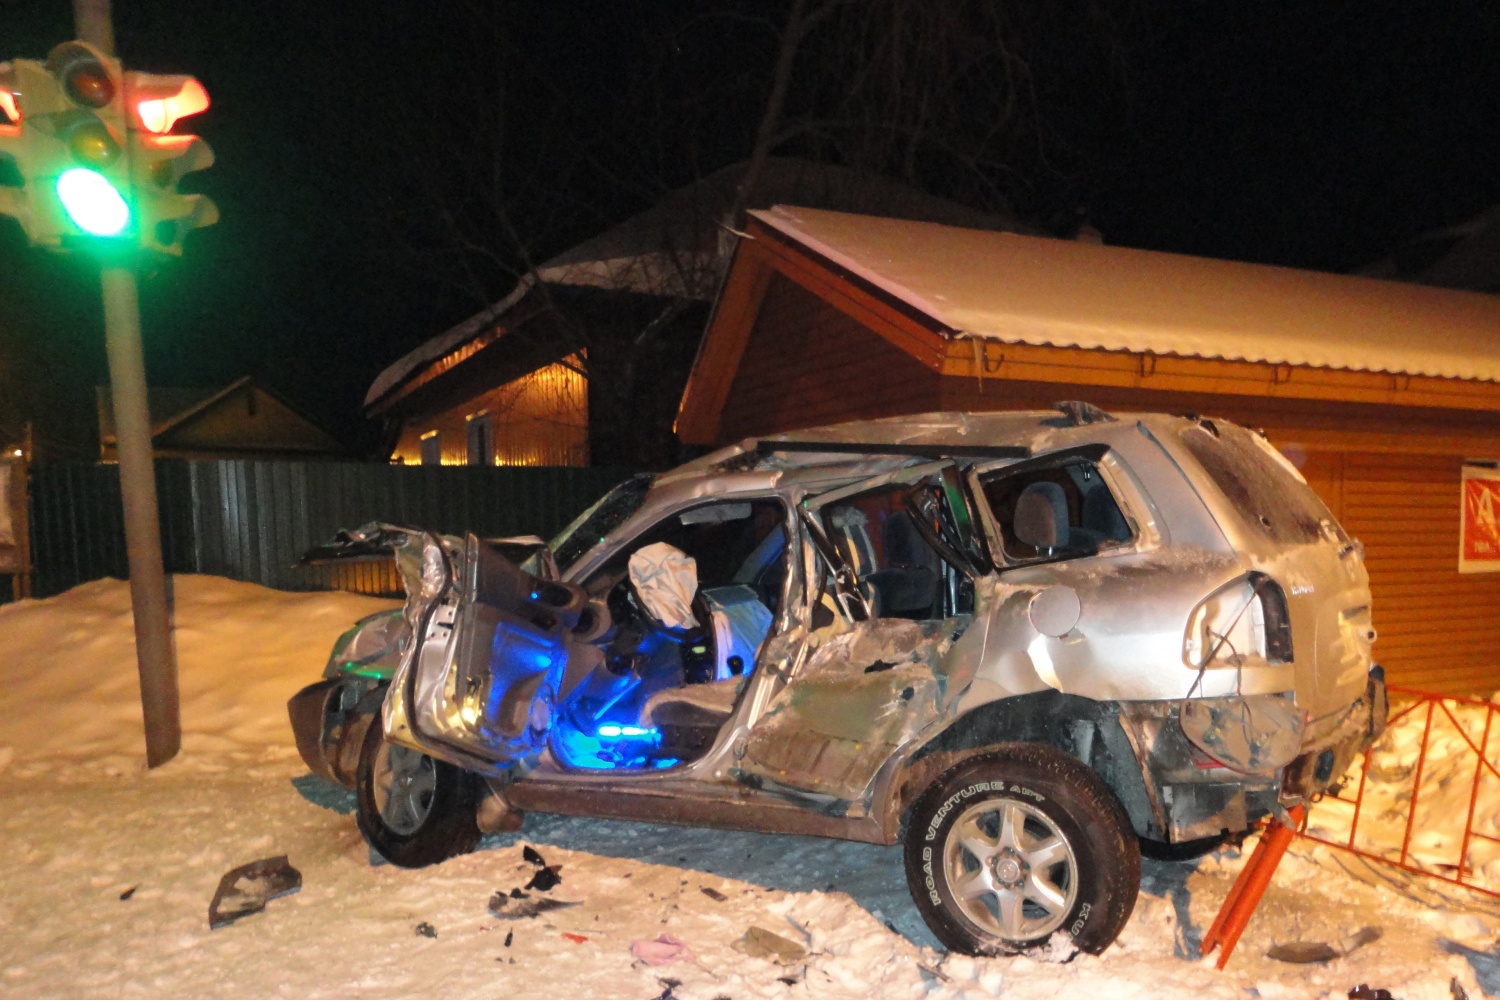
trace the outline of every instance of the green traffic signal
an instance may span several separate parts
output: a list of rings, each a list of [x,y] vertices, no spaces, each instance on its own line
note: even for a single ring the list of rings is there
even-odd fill
[[[76,168],[65,171],[57,180],[56,193],[69,217],[79,228],[92,235],[103,237],[117,236],[124,232],[130,222],[130,208],[121,193],[100,173],[86,168]]]

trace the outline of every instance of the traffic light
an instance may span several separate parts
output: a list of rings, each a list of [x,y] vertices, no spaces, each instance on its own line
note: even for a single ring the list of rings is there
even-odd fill
[[[194,135],[170,134],[177,121],[208,109],[209,99],[205,88],[193,77],[126,72],[125,81],[131,173],[134,184],[137,229],[141,247],[180,256],[184,237],[189,230],[215,223],[219,216],[215,204],[204,195],[180,193],[176,186],[185,175],[212,166],[215,157],[206,142]]]
[[[57,157],[60,148],[50,132],[40,128],[37,119],[31,117],[39,109],[53,106],[55,83],[41,62],[17,60],[0,63],[0,214],[14,216],[31,242],[43,245],[60,243],[60,228],[66,224],[61,217],[61,207],[52,191],[43,192],[35,180]]]
[[[129,167],[124,145],[125,133],[119,63],[82,42],[70,41],[53,48],[46,61],[16,60],[0,65],[0,112],[9,124],[0,123],[0,212],[17,217],[32,243],[55,248],[80,237],[126,238],[131,235],[132,215],[129,202]]]
[[[15,216],[24,228],[28,228],[29,212],[26,207],[24,174],[21,165],[24,159],[20,122],[21,118],[17,96],[18,85],[13,65],[8,62],[0,62],[0,215]]]
[[[176,121],[207,109],[210,100],[202,85],[192,77],[123,72],[120,63],[81,41],[68,41],[52,49],[45,62],[24,59],[0,64],[0,213],[15,216],[33,244],[62,250],[80,242],[123,248],[138,247],[179,256],[186,232],[218,221],[218,210],[206,196],[178,192],[177,185],[184,176],[213,164],[212,150],[197,136],[170,134]]]
[[[80,41],[62,42],[49,53],[45,66],[55,83],[56,108],[41,122],[62,146],[63,154],[56,163],[57,173],[52,185],[68,219],[85,235],[106,238],[129,237],[134,221],[130,203],[130,167],[124,143],[126,133],[121,68],[119,62]],[[23,93],[28,118],[31,114],[31,95]]]

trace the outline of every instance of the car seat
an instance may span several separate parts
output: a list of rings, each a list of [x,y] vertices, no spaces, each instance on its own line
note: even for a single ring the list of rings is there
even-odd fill
[[[1012,525],[1013,533],[1019,542],[1037,549],[1039,553],[1050,554],[1069,547],[1070,533],[1067,499],[1062,487],[1057,483],[1043,480],[1028,485],[1017,498]]]

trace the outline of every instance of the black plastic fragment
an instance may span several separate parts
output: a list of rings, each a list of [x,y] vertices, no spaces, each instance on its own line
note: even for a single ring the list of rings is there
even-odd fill
[[[539,867],[546,867],[546,862],[541,854],[530,846],[527,845],[523,847],[523,858],[528,862]]]
[[[564,901],[555,899],[528,899],[514,900],[503,893],[496,891],[489,900],[488,909],[493,916],[505,920],[514,920],[534,918],[542,913],[579,905],[579,902]]]
[[[1274,960],[1294,964],[1315,964],[1328,962],[1341,957],[1341,952],[1324,942],[1295,941],[1283,944],[1277,944],[1268,950],[1267,957]]]
[[[699,889],[704,895],[717,902],[723,902],[727,901],[727,896],[715,889],[706,886]]]
[[[419,935],[432,939],[437,938],[437,932],[435,927],[429,922],[424,921],[415,926],[415,933]]]
[[[302,886],[301,873],[289,865],[286,855],[251,862],[233,869],[223,875],[209,907],[209,923],[212,930],[245,916],[262,911],[269,900],[299,891]]]
[[[558,871],[559,865],[539,868],[532,878],[526,885],[525,889],[534,889],[544,892],[549,891],[557,886],[562,881]]]
[[[122,901],[130,900],[137,890],[139,886],[131,886],[120,893],[119,898]]]

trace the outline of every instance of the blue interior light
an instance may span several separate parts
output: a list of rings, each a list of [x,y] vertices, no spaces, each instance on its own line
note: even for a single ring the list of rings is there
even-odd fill
[[[650,754],[660,746],[661,736],[656,728],[617,723],[605,723],[597,726],[592,733],[566,722],[560,722],[554,731],[552,741],[554,751],[566,766],[596,770],[639,770],[664,766],[652,758]]]

